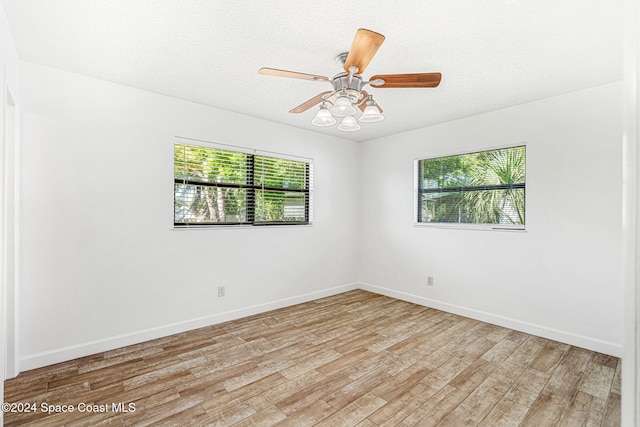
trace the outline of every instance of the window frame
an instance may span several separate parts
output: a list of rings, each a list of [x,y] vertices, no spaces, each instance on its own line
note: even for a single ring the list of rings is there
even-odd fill
[[[465,155],[520,147],[524,147],[525,151],[525,177],[528,163],[527,159],[528,145],[525,141],[513,144],[494,146],[437,155],[425,157],[414,158],[414,169],[413,180],[414,192],[413,223],[414,227],[453,229],[493,231],[518,232],[526,232],[527,228],[526,214],[527,210],[526,183],[527,178],[522,186],[525,192],[524,208],[525,216],[525,224],[498,224],[484,223],[424,222],[420,221],[420,212],[422,205],[421,198],[422,192],[420,186],[420,161]]]
[[[175,137],[171,145],[171,154],[173,159],[176,145],[189,145],[218,150],[231,151],[246,154],[251,166],[247,167],[246,171],[252,170],[252,175],[247,175],[246,184],[235,184],[227,183],[218,185],[214,183],[209,183],[184,180],[175,177],[175,161],[172,162],[173,193],[172,197],[173,213],[172,222],[174,230],[201,229],[233,228],[308,226],[313,226],[313,159],[311,158],[263,150],[184,137]],[[256,203],[255,190],[263,189],[267,190],[282,191],[284,188],[255,186],[254,160],[259,156],[299,162],[305,164],[305,173],[306,189],[284,189],[284,191],[290,192],[305,193],[305,221],[278,221],[256,222],[255,217]],[[184,183],[184,182],[207,187],[240,188],[247,190],[247,202],[246,211],[247,221],[237,222],[196,222],[190,223],[176,222],[175,217],[176,200],[175,195],[175,186],[177,182]]]

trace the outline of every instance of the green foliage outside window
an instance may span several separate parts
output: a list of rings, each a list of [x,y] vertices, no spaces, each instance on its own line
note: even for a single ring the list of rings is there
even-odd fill
[[[495,224],[507,224],[521,226],[525,225],[525,198],[526,152],[525,146],[516,147],[423,160],[418,161],[419,169],[418,221],[428,223]]]
[[[285,190],[304,190],[307,185],[307,164],[301,162],[270,157],[260,156],[255,156],[254,172],[255,182],[255,198],[256,202],[255,217],[255,222],[278,222],[286,218],[290,221],[305,221],[305,193]]]
[[[247,184],[246,169],[247,155],[243,153],[224,150],[215,150],[205,147],[193,145],[175,144],[174,152],[174,223],[241,223],[247,221],[247,188],[241,187]]]
[[[194,145],[174,144],[174,225],[201,224],[261,224],[284,223],[309,223],[309,184],[310,164],[304,162]]]

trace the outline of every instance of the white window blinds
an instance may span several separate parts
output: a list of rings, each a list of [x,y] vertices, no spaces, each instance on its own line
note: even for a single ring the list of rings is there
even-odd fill
[[[506,228],[523,229],[525,224],[526,146],[513,147],[437,158],[418,160],[417,207],[417,223],[450,224],[478,224],[491,226],[491,228]]]
[[[310,161],[302,161],[239,151],[178,143],[174,145],[174,225],[179,227],[190,226],[225,225],[309,224],[311,216],[311,199],[312,165]]]

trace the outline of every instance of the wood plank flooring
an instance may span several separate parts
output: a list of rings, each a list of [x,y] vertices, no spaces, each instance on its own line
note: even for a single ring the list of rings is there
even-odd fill
[[[620,422],[620,359],[413,304],[358,290],[266,313],[22,373],[16,378],[5,382],[5,401],[34,404],[35,412],[5,413],[5,425],[54,426],[138,426],[155,425],[178,426],[442,426],[618,426]],[[73,412],[54,412],[65,408],[53,405],[71,405]]]

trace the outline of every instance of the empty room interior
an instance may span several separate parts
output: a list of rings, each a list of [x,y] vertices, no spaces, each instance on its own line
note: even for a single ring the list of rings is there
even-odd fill
[[[2,218],[2,321],[3,421],[5,425],[196,425],[457,426],[638,425],[637,165],[638,5],[633,0],[516,0],[383,2],[151,1],[4,0],[0,3]]]

